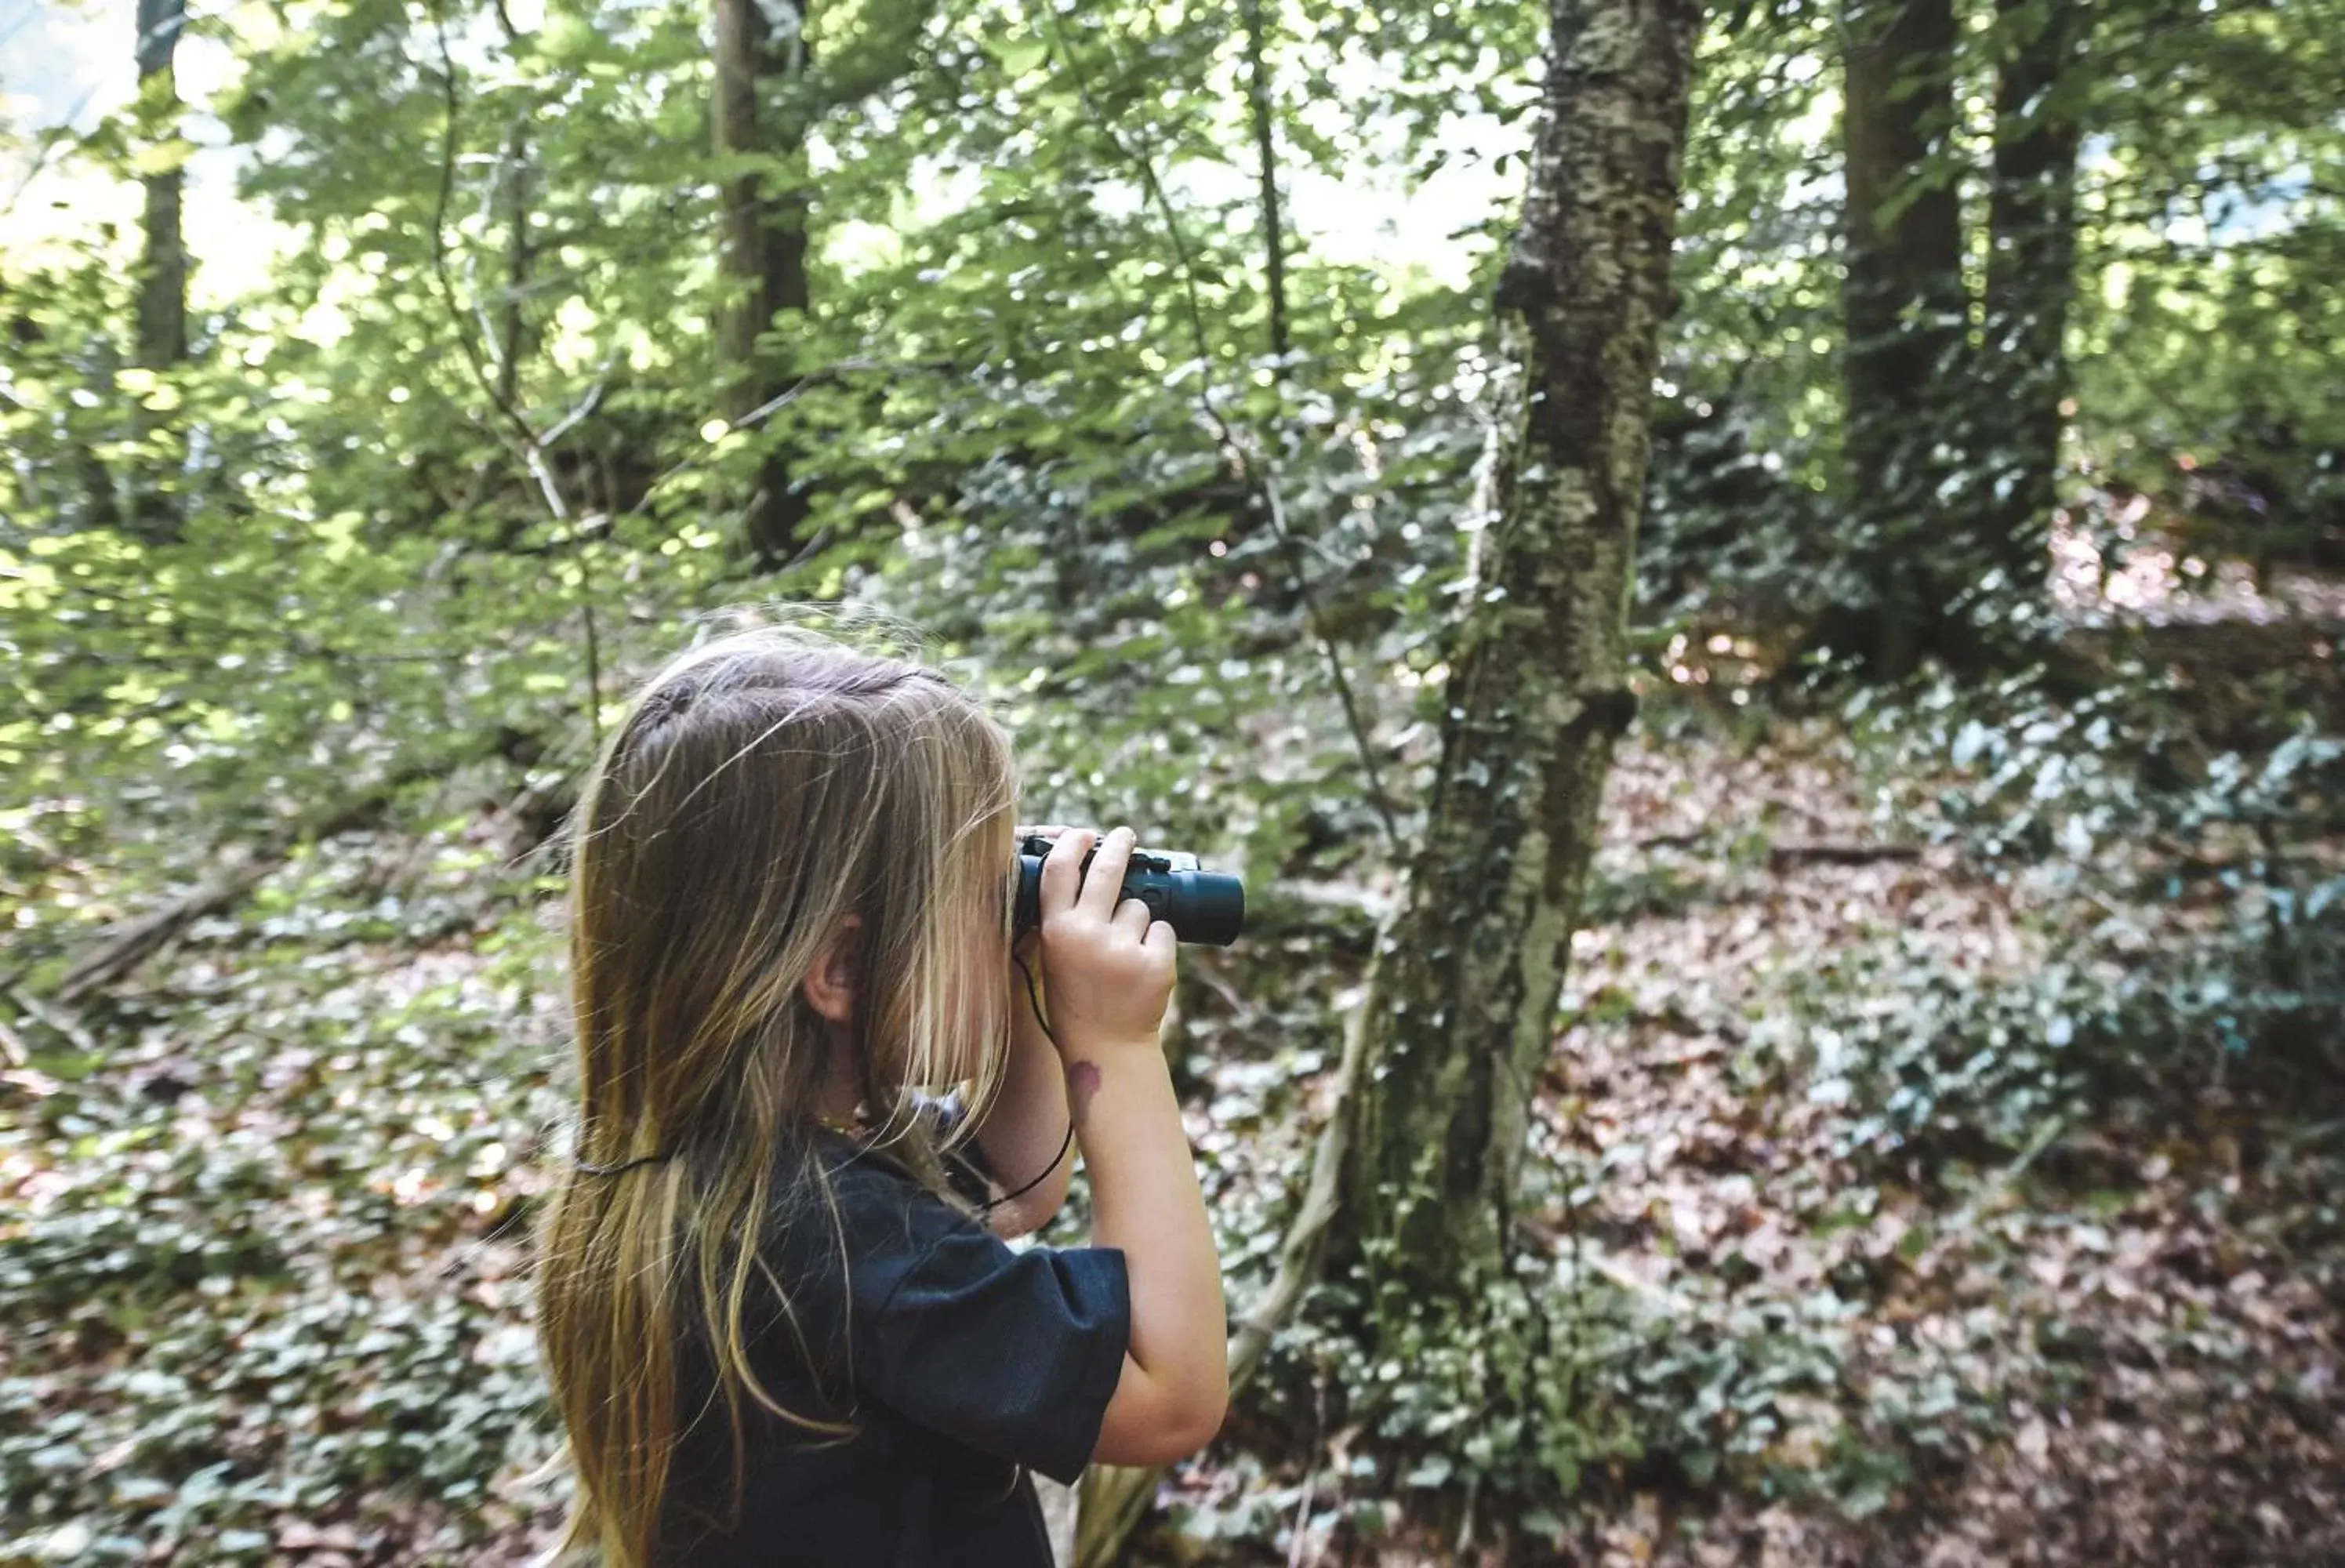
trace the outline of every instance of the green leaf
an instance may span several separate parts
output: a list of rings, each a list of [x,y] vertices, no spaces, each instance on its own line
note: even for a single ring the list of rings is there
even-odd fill
[[[1014,79],[1041,66],[1049,56],[1049,44],[1041,38],[1008,38],[990,41],[987,47],[1001,63],[1006,74]]]

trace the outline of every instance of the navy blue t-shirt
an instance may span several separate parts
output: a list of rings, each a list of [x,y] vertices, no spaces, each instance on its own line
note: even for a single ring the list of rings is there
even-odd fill
[[[685,1425],[665,1498],[657,1562],[702,1568],[1046,1568],[1052,1559],[1030,1469],[1071,1485],[1088,1462],[1130,1343],[1130,1301],[1124,1255],[1119,1249],[1013,1249],[900,1169],[832,1133],[820,1134],[838,1219],[818,1199],[773,1229],[764,1250],[795,1311],[794,1325],[769,1289],[754,1287],[743,1318],[751,1366],[766,1389],[794,1412],[858,1421],[860,1435],[843,1441],[795,1425],[743,1393],[740,1515],[729,1519],[734,1477],[731,1427],[723,1400],[713,1397],[706,1341],[696,1326],[678,1361],[678,1387]]]

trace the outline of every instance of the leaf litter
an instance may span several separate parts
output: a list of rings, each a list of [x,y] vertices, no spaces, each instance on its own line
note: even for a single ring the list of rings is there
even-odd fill
[[[1841,1564],[2343,1561],[2337,1129],[2221,1084],[2162,1114],[2088,1118],[2053,1097],[2016,1131],[1985,1137],[1960,1114],[1871,1115],[1847,1020],[1892,1007],[1876,986],[1900,966],[1983,985],[2044,962],[2046,927],[2026,878],[1981,872],[1946,843],[1906,844],[1835,735],[1787,723],[1757,744],[1698,732],[1625,746],[1531,1141],[1543,1195],[1522,1236],[1554,1257],[1558,1297],[1702,1351],[1612,1371],[1642,1411],[1642,1452],[1592,1473],[1569,1516],[1484,1517],[1461,1546],[1353,1428],[1236,1416],[1222,1442],[1175,1473],[1135,1561]],[[279,876],[268,901],[189,934],[173,958],[89,1012],[108,1055],[85,1062],[29,1017],[11,1025],[38,1052],[0,1074],[0,1479],[9,1507],[0,1562],[518,1563],[548,1543],[562,1499],[528,1316],[526,1229],[564,1109],[559,936],[454,833],[412,887],[433,930],[463,910],[466,934],[431,946],[320,918],[378,849],[337,843]],[[1184,1102],[1238,1306],[1269,1277],[1360,977],[1297,935],[1260,954],[1202,954],[1183,969]],[[1081,1239],[1081,1188],[1043,1239]]]

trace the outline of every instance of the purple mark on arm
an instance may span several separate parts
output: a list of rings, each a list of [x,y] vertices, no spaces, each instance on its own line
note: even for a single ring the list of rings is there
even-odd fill
[[[1075,1110],[1079,1115],[1087,1108],[1089,1101],[1101,1087],[1102,1080],[1101,1071],[1095,1064],[1087,1060],[1079,1060],[1068,1065],[1066,1071],[1068,1090]]]

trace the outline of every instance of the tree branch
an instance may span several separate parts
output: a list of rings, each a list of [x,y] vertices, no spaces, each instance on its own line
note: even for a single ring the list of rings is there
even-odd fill
[[[1053,8],[1044,7],[1042,15],[1060,53],[1066,60],[1087,113],[1120,156],[1137,168],[1175,255],[1185,312],[1199,366],[1199,405],[1226,455],[1262,497],[1294,592],[1304,606],[1306,622],[1327,663],[1345,718],[1366,776],[1368,797],[1384,828],[1388,852],[1397,858],[1404,851],[1396,817],[1386,790],[1373,744],[1346,671],[1305,576],[1295,539],[1288,526],[1274,465],[1261,442],[1244,440],[1216,404],[1213,350],[1195,280],[1195,268],[1186,237],[1149,156],[1126,143],[1101,107]]]

